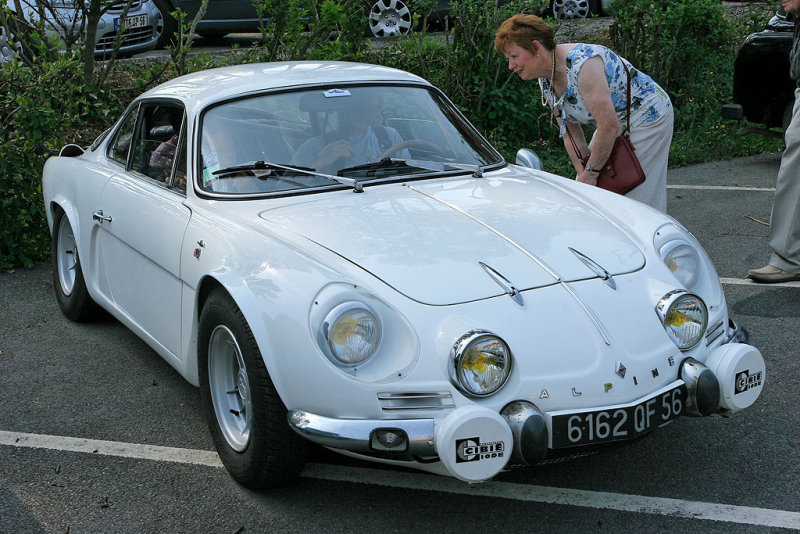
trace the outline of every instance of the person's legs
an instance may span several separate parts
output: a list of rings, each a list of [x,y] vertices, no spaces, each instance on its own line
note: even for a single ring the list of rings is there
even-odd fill
[[[800,280],[800,89],[796,89],[795,103],[791,122],[785,133],[786,148],[782,157],[776,184],[775,196],[771,216],[769,246],[773,251],[768,265],[762,268],[749,271],[748,276],[755,281],[767,283],[794,280]]]
[[[669,151],[673,133],[673,113],[671,105],[668,112],[652,124],[634,128],[631,135],[631,141],[634,146],[637,157],[646,177],[645,182],[626,194],[627,197],[647,204],[661,211],[666,213],[666,186]]]

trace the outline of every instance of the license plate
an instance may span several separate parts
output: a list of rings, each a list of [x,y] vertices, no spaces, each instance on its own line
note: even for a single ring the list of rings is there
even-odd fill
[[[127,29],[131,29],[143,27],[147,26],[149,24],[148,15],[144,14],[142,15],[138,15],[127,17],[123,19],[119,18],[114,19],[114,27],[115,31],[119,30],[120,26],[123,26]]]
[[[598,410],[583,412],[555,413],[551,415],[551,432],[552,436],[551,447],[555,449],[630,439],[646,433],[682,415],[685,411],[686,393],[686,386],[682,383],[676,386],[673,382],[667,389],[635,404],[626,406],[616,406]]]

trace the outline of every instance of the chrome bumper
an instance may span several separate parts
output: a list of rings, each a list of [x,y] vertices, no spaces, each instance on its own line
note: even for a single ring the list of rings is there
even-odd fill
[[[291,428],[308,440],[327,447],[365,454],[387,453],[405,453],[413,456],[428,457],[437,455],[434,443],[434,423],[432,419],[396,420],[338,419],[330,418],[298,410],[291,410],[288,414],[288,421]],[[394,447],[387,446],[378,439],[379,432],[389,433],[393,431],[404,433],[406,440]]]

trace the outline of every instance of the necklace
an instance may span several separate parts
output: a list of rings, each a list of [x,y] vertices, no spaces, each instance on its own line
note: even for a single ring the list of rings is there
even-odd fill
[[[554,46],[552,53],[552,66],[551,73],[550,77],[548,81],[548,93],[555,106],[554,81],[556,69],[556,59],[555,55],[556,51]],[[542,90],[541,95],[542,106],[547,106],[549,105],[548,101],[543,91]]]

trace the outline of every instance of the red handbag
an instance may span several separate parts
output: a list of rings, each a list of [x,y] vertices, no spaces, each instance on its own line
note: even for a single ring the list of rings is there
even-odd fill
[[[627,68],[623,63],[628,76],[627,93],[627,121],[625,130],[616,138],[612,151],[607,161],[599,171],[597,182],[597,187],[624,195],[645,181],[646,177],[636,155],[635,150],[629,138],[630,126],[630,99],[631,84],[630,75]],[[582,156],[569,130],[567,130],[575,152],[585,168],[590,155]]]

